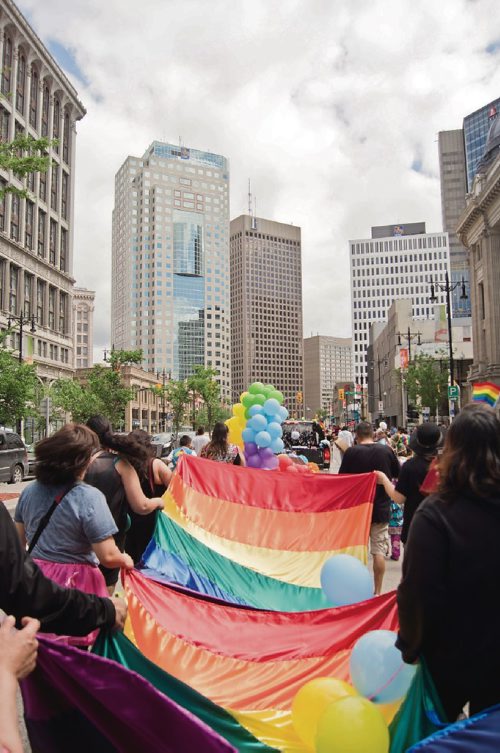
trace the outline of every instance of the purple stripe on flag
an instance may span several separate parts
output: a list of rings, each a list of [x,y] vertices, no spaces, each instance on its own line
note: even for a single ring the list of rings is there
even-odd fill
[[[33,739],[32,746],[39,753],[65,753],[69,751],[108,751],[112,753],[184,753],[188,751],[203,751],[207,753],[235,753],[235,748],[196,717],[159,692],[146,680],[115,662],[89,653],[40,638],[37,669],[21,683],[28,730]]]

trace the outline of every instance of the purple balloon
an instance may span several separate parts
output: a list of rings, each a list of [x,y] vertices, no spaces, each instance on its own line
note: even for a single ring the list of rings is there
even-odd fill
[[[263,462],[262,468],[268,470],[274,470],[279,467],[279,462],[278,458],[274,455],[272,457],[266,458]]]
[[[250,455],[247,459],[247,466],[249,467],[256,468],[260,468],[261,466],[261,459],[258,454],[253,454],[255,455]]]
[[[260,456],[263,460],[266,460],[274,457],[274,453],[272,449],[269,447],[265,447],[267,448],[260,448],[259,452]]]
[[[250,455],[254,455],[257,454],[259,450],[258,449],[257,445],[253,442],[244,442],[244,448],[245,454],[248,458]]]

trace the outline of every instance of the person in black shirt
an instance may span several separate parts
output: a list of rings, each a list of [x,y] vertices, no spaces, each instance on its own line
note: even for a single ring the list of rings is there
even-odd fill
[[[396,503],[404,506],[404,512],[401,536],[402,543],[406,545],[410,524],[415,512],[426,495],[420,489],[427,474],[432,461],[436,456],[442,440],[442,435],[438,426],[431,422],[427,422],[417,427],[412,434],[408,445],[415,455],[403,464],[395,487],[385,474],[378,472],[378,483],[382,484],[389,497]]]
[[[449,721],[454,721],[467,701],[472,714],[500,702],[500,569],[498,565],[498,550],[500,538],[500,421],[494,410],[480,403],[473,403],[463,408],[448,430],[443,453],[438,462],[440,482],[438,492],[424,500],[415,513],[409,532],[403,565],[403,578],[398,589],[399,635],[397,644],[406,663],[413,663],[420,657],[425,658]]]
[[[374,442],[372,425],[363,420],[356,428],[356,445],[346,450],[338,474],[353,474],[368,473],[374,471],[383,471],[388,478],[397,478],[400,470],[400,465],[394,453],[390,447]],[[390,500],[383,487],[378,484],[375,494],[370,533],[370,550],[373,558],[374,580],[374,591],[376,595],[381,593],[385,569],[385,556],[388,551],[388,526],[390,515]]]

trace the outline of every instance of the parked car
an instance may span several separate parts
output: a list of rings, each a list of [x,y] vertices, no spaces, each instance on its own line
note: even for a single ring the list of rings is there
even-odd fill
[[[313,430],[313,421],[286,421],[283,425],[283,439],[286,449],[292,451],[298,455],[304,455],[308,461],[316,463],[320,469],[330,469],[331,453],[329,444],[326,440],[318,441],[317,435]]]
[[[167,457],[170,453],[172,449],[172,434],[168,432],[153,435],[151,441],[154,447],[158,447],[157,456],[163,458]]]
[[[28,457],[27,450],[20,436],[14,432],[0,428],[0,481],[15,483],[20,483],[28,473]]]

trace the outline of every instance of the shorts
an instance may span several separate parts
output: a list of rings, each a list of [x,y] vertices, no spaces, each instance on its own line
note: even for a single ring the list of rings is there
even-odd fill
[[[388,523],[372,523],[370,529],[370,551],[372,556],[377,555],[387,556],[389,549],[389,544]]]

